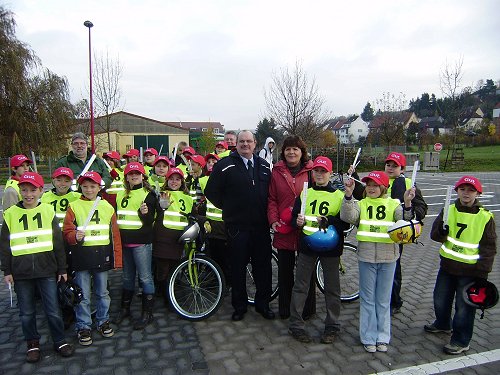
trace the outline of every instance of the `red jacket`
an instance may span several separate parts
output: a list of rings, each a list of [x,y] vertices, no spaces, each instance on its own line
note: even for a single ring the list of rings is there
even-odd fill
[[[309,180],[309,172],[312,168],[313,162],[309,160],[294,178],[292,176],[285,162],[281,160],[273,166],[271,181],[269,187],[268,206],[267,217],[270,225],[279,220],[280,212],[288,207],[293,207],[295,200],[300,194],[303,188],[304,182]],[[287,234],[274,233],[273,246],[278,249],[284,249],[292,251],[298,251],[298,245],[300,229],[297,229]]]

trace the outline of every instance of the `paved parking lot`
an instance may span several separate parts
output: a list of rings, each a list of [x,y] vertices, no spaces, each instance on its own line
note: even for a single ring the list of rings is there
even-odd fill
[[[0,293],[0,374],[28,374],[39,373],[62,374],[251,374],[364,374],[393,371],[411,374],[444,372],[456,374],[489,374],[500,373],[500,305],[487,311],[483,320],[477,316],[475,331],[468,356],[450,356],[442,353],[442,346],[448,342],[448,336],[444,334],[433,335],[424,333],[423,325],[433,320],[432,292],[439,264],[438,245],[427,237],[433,220],[443,205],[447,185],[451,185],[463,174],[453,173],[445,174],[419,173],[417,181],[429,206],[429,212],[425,222],[422,244],[406,246],[403,258],[403,297],[405,302],[401,312],[392,320],[392,339],[388,353],[367,354],[358,340],[358,302],[344,304],[341,313],[342,330],[336,342],[331,345],[319,344],[319,337],[323,329],[324,305],[322,295],[318,293],[318,314],[308,324],[308,329],[315,341],[309,345],[295,342],[287,333],[287,320],[266,321],[250,309],[242,322],[231,322],[231,313],[230,298],[226,298],[220,311],[208,320],[193,323],[180,319],[159,302],[155,308],[155,322],[143,332],[133,331],[130,324],[117,328],[114,338],[104,339],[94,334],[94,345],[85,348],[77,345],[74,358],[62,359],[54,354],[48,341],[46,323],[41,324],[43,358],[40,363],[33,365],[24,363],[25,345],[23,341],[16,308],[10,308],[8,291],[2,284]],[[484,188],[482,203],[495,214],[500,210],[500,173],[478,173]],[[112,307],[115,312],[119,301],[120,272],[113,272],[111,277]],[[500,270],[497,258],[490,280],[500,286]],[[139,313],[140,300],[136,299],[133,307],[135,314]],[[71,341],[76,342],[73,331],[67,331]],[[277,300],[270,305],[277,312]],[[497,222],[497,233],[500,233],[500,218]]]

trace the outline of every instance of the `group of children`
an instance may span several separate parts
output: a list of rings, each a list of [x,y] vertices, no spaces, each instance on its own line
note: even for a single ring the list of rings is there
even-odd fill
[[[74,309],[76,330],[80,345],[92,345],[92,322],[90,305],[91,287],[96,299],[96,330],[103,337],[113,336],[109,313],[108,270],[123,267],[121,308],[113,323],[120,324],[132,315],[130,310],[137,274],[142,292],[142,315],[134,322],[134,329],[142,329],[152,321],[154,298],[158,291],[165,297],[168,272],[181,259],[183,248],[176,240],[187,224],[186,213],[204,214],[211,224],[210,244],[211,254],[222,267],[228,280],[230,271],[221,211],[204,198],[203,192],[212,167],[227,150],[227,145],[218,144],[219,154],[197,155],[191,147],[184,147],[182,159],[185,163],[175,167],[171,161],[150,148],[144,152],[145,165],[138,162],[139,154],[131,150],[124,155],[128,162],[122,169],[119,152],[111,151],[104,154],[114,181],[103,195],[101,175],[91,171],[77,177],[80,192],[71,191],[73,172],[68,168],[57,168],[52,175],[53,190],[43,193],[44,182],[40,175],[29,171],[30,160],[21,154],[11,158],[12,174],[4,193],[4,219],[0,239],[1,268],[5,275],[5,282],[13,286],[17,295],[23,332],[28,345],[27,362],[40,360],[40,336],[36,328],[35,290],[39,288],[56,352],[71,357],[75,348],[66,342],[57,299],[57,281],[67,279],[69,273],[83,292],[83,300]],[[395,272],[402,250],[392,241],[387,232],[388,227],[398,220],[422,220],[426,210],[419,201],[420,192],[404,178],[401,187],[395,182],[404,168],[400,154],[391,153],[386,161],[386,171],[373,171],[361,180],[366,184],[362,200],[353,199],[354,179],[345,181],[345,192],[335,189],[330,181],[333,173],[332,162],[321,155],[314,160],[312,172],[313,185],[307,190],[305,206],[298,196],[292,212],[292,224],[302,232],[290,310],[289,333],[298,341],[311,342],[302,315],[315,262],[319,256],[324,271],[327,314],[321,342],[331,344],[340,330],[339,318],[340,306],[339,258],[343,248],[343,231],[352,224],[357,226],[360,296],[360,340],[367,352],[385,352],[390,341],[391,297]],[[425,326],[426,332],[453,332],[450,342],[444,349],[446,353],[457,354],[468,350],[473,328],[475,308],[460,302],[463,288],[471,279],[488,277],[496,250],[496,237],[493,216],[479,204],[477,198],[483,191],[478,178],[467,176],[460,179],[455,186],[458,198],[451,207],[447,223],[443,223],[443,211],[435,220],[431,233],[431,239],[444,243],[440,250],[441,264],[434,292],[436,322]],[[304,239],[318,231],[336,231],[331,247],[316,247]],[[456,298],[455,317],[451,321],[451,304]],[[469,257],[461,257],[464,247]],[[395,189],[401,199],[393,198]]]
[[[359,334],[361,343],[368,353],[387,352],[391,334],[391,295],[394,295],[393,285],[403,245],[393,242],[387,230],[399,220],[422,220],[426,213],[427,207],[418,189],[403,175],[405,164],[404,154],[392,153],[386,158],[386,171],[372,171],[360,181],[366,184],[362,199],[353,198],[355,182],[350,176],[345,183],[345,192],[335,189],[330,181],[332,176],[332,163],[328,158],[320,156],[314,160],[312,175],[314,183],[307,191],[297,198],[292,213],[292,224],[302,230],[290,309],[289,332],[294,339],[306,343],[311,342],[302,316],[316,259],[320,260],[324,273],[326,310],[325,327],[321,339],[321,343],[332,343],[339,332],[340,296],[339,261],[343,247],[343,232],[349,224],[357,226],[360,303]],[[453,332],[449,343],[442,349],[449,354],[459,354],[468,350],[472,335],[476,308],[463,301],[464,288],[477,278],[485,279],[491,270],[496,250],[496,237],[493,216],[476,199],[482,192],[482,186],[479,180],[472,176],[464,176],[454,185],[458,198],[450,207],[447,223],[443,223],[443,210],[434,221],[430,238],[443,244],[440,249],[441,263],[434,291],[435,322],[424,327],[425,331],[432,333]],[[324,231],[322,243],[316,237],[320,231]],[[456,301],[454,318],[451,317],[454,298]],[[305,205],[301,200],[302,195],[306,197]],[[333,232],[328,238],[328,231]]]
[[[74,307],[75,328],[79,343],[84,346],[91,345],[93,324],[90,296],[95,295],[95,330],[103,337],[112,337],[114,333],[109,315],[110,299],[108,288],[108,270],[123,267],[121,308],[113,323],[120,324],[125,319],[131,317],[130,308],[136,285],[136,274],[142,291],[142,315],[133,323],[134,329],[142,329],[152,321],[155,288],[166,298],[166,284],[170,268],[182,258],[183,246],[176,241],[188,223],[186,215],[192,212],[203,215],[206,205],[210,219],[222,223],[222,213],[203,199],[202,191],[212,167],[220,159],[216,153],[202,157],[189,147],[184,154],[187,163],[175,168],[169,158],[160,155],[152,148],[144,152],[145,165],[138,162],[139,154],[131,150],[124,155],[127,160],[125,167],[121,168],[120,155],[115,151],[106,152],[103,156],[109,166],[114,182],[104,191],[101,177],[97,172],[89,171],[77,177],[78,193],[70,188],[75,177],[71,168],[59,167],[52,174],[53,189],[44,193],[43,176],[28,170],[32,160],[21,154],[11,158],[12,175],[7,184],[4,195],[4,223],[1,234],[1,267],[5,275],[5,282],[13,286],[18,298],[22,328],[28,347],[26,361],[37,362],[40,358],[40,336],[36,330],[35,291],[39,288],[55,348],[62,356],[71,356],[75,349],[65,341],[63,320],[60,313],[57,294],[57,281],[71,277],[73,282],[81,288],[83,295],[81,302]],[[222,247],[219,242],[214,248]]]

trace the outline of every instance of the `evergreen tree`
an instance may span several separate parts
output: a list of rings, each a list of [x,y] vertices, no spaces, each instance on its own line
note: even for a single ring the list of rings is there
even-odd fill
[[[364,108],[362,114],[361,112],[361,117],[363,121],[368,122],[372,121],[374,117],[374,111],[369,102],[368,101]]]

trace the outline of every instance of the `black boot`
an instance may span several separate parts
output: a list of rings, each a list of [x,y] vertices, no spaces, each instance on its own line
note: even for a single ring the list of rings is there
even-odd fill
[[[118,325],[122,323],[125,318],[129,317],[131,318],[130,306],[133,298],[134,291],[131,291],[123,289],[122,291],[121,306],[120,310],[114,321],[114,323]]]
[[[153,311],[154,299],[154,295],[150,294],[143,294],[142,299],[142,311],[141,318],[135,322],[134,327],[135,330],[140,330],[144,329],[147,325],[153,321]]]

